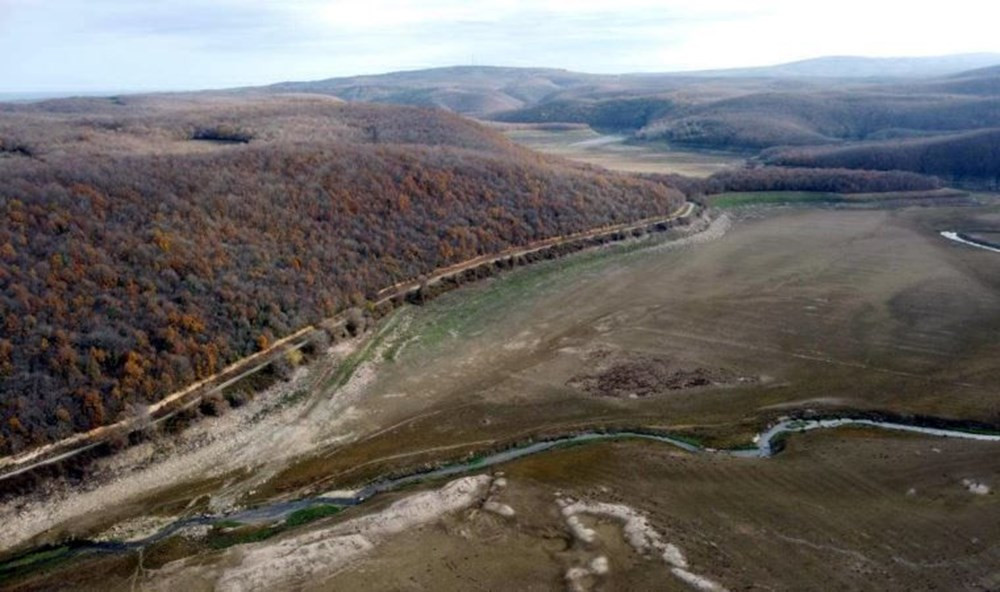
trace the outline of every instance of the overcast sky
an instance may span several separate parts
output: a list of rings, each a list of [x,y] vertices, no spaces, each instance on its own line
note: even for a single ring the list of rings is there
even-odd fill
[[[160,90],[214,88],[460,64],[558,67],[590,72],[670,71],[770,64],[824,55],[898,56],[1000,51],[1000,36],[996,33],[1000,4],[990,0],[950,0],[946,2],[847,0],[820,3],[801,0],[482,0],[472,1],[444,0],[0,0],[0,92]]]

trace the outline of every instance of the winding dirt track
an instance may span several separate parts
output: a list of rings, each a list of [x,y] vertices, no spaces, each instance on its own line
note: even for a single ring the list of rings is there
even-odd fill
[[[148,416],[127,418],[118,422],[76,434],[59,441],[15,455],[0,458],[0,481],[53,463],[62,461],[94,448],[115,435],[133,431],[150,418],[157,422],[167,418],[178,410],[222,389],[232,383],[265,367],[278,355],[290,348],[299,348],[305,345],[307,337],[319,327],[336,327],[346,323],[346,312],[325,320],[317,325],[306,326],[274,343],[266,349],[236,361],[220,371],[169,395],[148,407]],[[657,227],[662,224],[689,218],[698,211],[694,203],[687,202],[669,216],[649,218],[630,223],[602,227],[578,233],[554,237],[494,254],[484,255],[435,271],[425,279],[407,280],[378,291],[376,307],[418,289],[424,282],[434,283],[476,267],[509,258],[527,255],[552,247],[595,238]]]

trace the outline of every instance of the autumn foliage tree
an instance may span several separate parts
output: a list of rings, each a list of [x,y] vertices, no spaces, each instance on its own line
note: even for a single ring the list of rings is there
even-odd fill
[[[296,330],[371,299],[381,288],[469,258],[545,238],[672,212],[684,197],[665,185],[547,159],[515,147],[502,137],[457,116],[415,109],[342,105],[295,100],[234,103],[213,109],[170,103],[137,107],[84,100],[54,105],[61,110],[36,117],[37,105],[0,114],[0,124],[30,132],[44,159],[22,156],[0,158],[0,423],[5,453],[109,422],[269,345]],[[238,116],[233,129],[255,129],[253,142],[188,146],[191,127],[218,125]],[[371,143],[362,131],[373,124],[379,128],[379,143]]]

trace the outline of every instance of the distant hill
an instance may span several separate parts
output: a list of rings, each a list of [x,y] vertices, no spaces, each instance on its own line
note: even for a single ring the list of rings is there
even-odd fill
[[[971,147],[992,150],[993,132],[977,136],[975,132],[1000,128],[1000,54],[978,54],[905,58],[825,57],[766,67],[682,73],[599,75],[540,68],[458,67],[274,85],[254,92],[322,93],[350,101],[368,101],[437,107],[484,119],[527,124],[582,123],[600,131],[631,136],[632,140],[747,153],[767,151],[783,155],[775,163],[840,168],[886,169],[885,162],[898,162],[901,169],[934,174],[960,182],[995,177],[990,159],[977,158],[973,167],[947,155],[948,148],[971,156]],[[911,161],[914,154],[924,154],[925,161],[918,166]]]
[[[508,110],[535,104],[560,91],[581,88],[601,80],[602,76],[575,73],[558,69],[458,66],[452,67],[302,82],[283,82],[258,89],[269,92],[302,92],[334,95],[346,100],[376,102],[441,108],[466,114],[479,115]]]
[[[770,164],[784,166],[908,171],[939,176],[953,182],[995,190],[1000,187],[1000,129],[985,129],[964,133],[939,135],[930,137],[877,142],[854,143],[842,146],[810,147],[771,150],[765,153],[761,159]]]
[[[554,102],[593,101],[651,95],[678,94],[687,98],[720,97],[760,90],[778,91],[828,86],[832,79],[863,79],[926,78],[944,76],[1000,64],[1000,54],[981,53],[933,57],[877,58],[842,56],[824,57],[771,66],[690,72],[641,73],[615,75],[582,73],[558,69],[475,66],[459,66],[310,81],[288,82],[242,90],[272,93],[311,93],[331,95],[347,100],[434,107],[474,116],[485,116],[522,109],[529,109]]]
[[[832,78],[881,78],[904,77],[927,77],[942,76],[979,68],[1000,65],[1000,53],[974,53],[927,57],[898,57],[882,58],[851,56],[828,56],[769,66],[692,72],[688,75],[723,77],[809,77]]]
[[[973,95],[1000,95],[1000,66],[991,66],[991,67],[962,72],[927,83],[921,89],[929,92],[936,92]]]
[[[1000,126],[1000,96],[943,96],[939,94],[891,93],[882,90],[857,89],[844,91],[757,93],[677,108],[667,116],[651,122],[635,134],[639,138],[708,147],[746,150],[768,148],[773,146],[827,144],[849,141],[894,139]]]

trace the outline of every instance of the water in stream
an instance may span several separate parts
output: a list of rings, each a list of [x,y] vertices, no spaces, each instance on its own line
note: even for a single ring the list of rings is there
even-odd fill
[[[941,236],[953,241],[993,252],[1000,253],[1000,248],[973,240],[957,232],[951,231],[940,231]]]
[[[74,544],[71,553],[76,554],[88,552],[121,552],[141,549],[160,541],[187,527],[228,522],[263,525],[280,522],[296,511],[322,505],[355,506],[380,493],[394,490],[413,483],[471,472],[568,445],[582,444],[608,440],[639,439],[661,442],[694,453],[719,454],[747,458],[770,458],[775,452],[774,445],[778,438],[786,434],[852,426],[908,432],[940,437],[946,437],[995,442],[1000,442],[1000,434],[971,432],[867,419],[838,418],[824,419],[797,419],[785,418],[755,437],[753,448],[722,450],[710,449],[670,436],[627,431],[615,432],[590,432],[533,443],[495,453],[466,462],[449,465],[433,470],[375,482],[349,497],[333,497],[319,496],[290,501],[277,502],[227,514],[198,516],[174,522],[149,537],[134,541],[124,542],[112,541],[106,542],[84,541]]]

